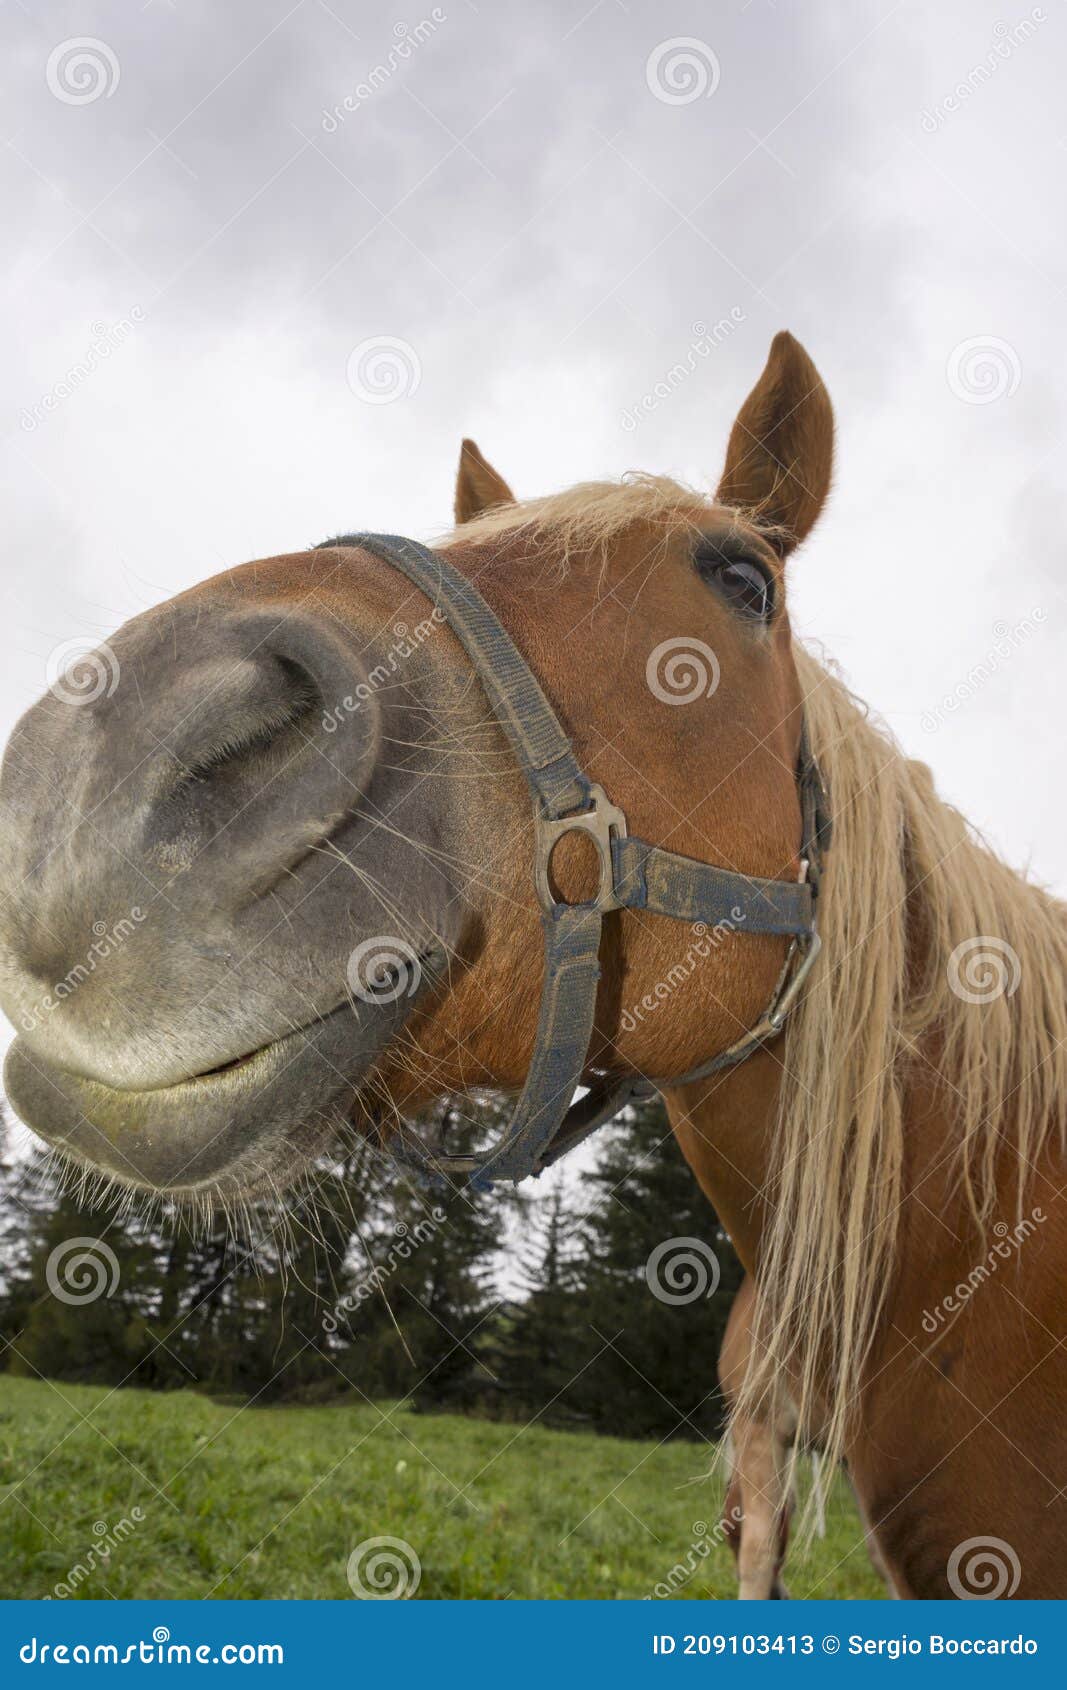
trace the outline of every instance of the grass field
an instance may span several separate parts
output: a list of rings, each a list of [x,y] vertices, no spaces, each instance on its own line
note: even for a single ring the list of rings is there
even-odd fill
[[[75,1596],[86,1598],[348,1598],[347,1559],[358,1545],[381,1535],[405,1540],[421,1562],[420,1598],[639,1598],[667,1591],[686,1598],[733,1596],[732,1556],[716,1533],[721,1484],[701,1477],[711,1453],[693,1444],[640,1443],[371,1406],[239,1408],[189,1393],[167,1395],[0,1377],[0,1597]],[[787,1576],[794,1596],[851,1597],[883,1594],[865,1556],[852,1499],[840,1484],[830,1499],[826,1537],[791,1558]]]

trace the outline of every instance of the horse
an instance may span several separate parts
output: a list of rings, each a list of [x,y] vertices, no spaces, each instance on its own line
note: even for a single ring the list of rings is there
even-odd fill
[[[721,1532],[735,1555],[740,1599],[786,1599],[790,1595],[782,1577],[796,1505],[795,1475],[792,1454],[800,1441],[811,1456],[815,1523],[818,1529],[826,1529],[819,1427],[800,1429],[796,1406],[787,1386],[778,1390],[764,1412],[756,1413],[744,1398],[745,1382],[754,1364],[753,1348],[759,1328],[756,1281],[747,1274],[734,1298],[719,1351],[719,1385],[731,1413],[728,1447],[730,1470],[722,1507]],[[866,1532],[866,1545],[873,1567],[893,1594],[893,1589],[871,1533]]]
[[[828,1466],[843,1457],[899,1595],[1065,1595],[1065,1154],[1067,925],[1062,904],[997,859],[847,688],[789,629],[789,579],[830,490],[835,420],[826,387],[802,345],[783,331],[734,423],[713,495],[649,473],[515,502],[497,477],[460,466],[465,518],[432,548],[359,534],[231,569],[143,613],[59,677],[14,728],[0,776],[0,1001],[17,1029],[4,1076],[15,1113],[87,1176],[193,1203],[280,1195],[343,1132],[374,1135],[417,1157],[407,1124],[441,1097],[483,1088],[518,1094],[515,1128],[494,1164],[520,1178],[566,1148],[638,1084],[662,1090],[676,1139],[759,1286],[760,1342],[738,1406],[761,1412],[786,1377],[802,1425],[818,1401]],[[573,1115],[553,1100],[577,1076],[590,1102]],[[487,1183],[484,1163],[448,1175]]]
[[[795,1406],[780,1392],[774,1405],[776,1412],[757,1415],[739,1408],[752,1360],[753,1328],[756,1317],[756,1287],[752,1275],[746,1275],[734,1298],[720,1350],[719,1363],[720,1389],[731,1412],[729,1440],[730,1469],[723,1504],[721,1529],[735,1556],[740,1599],[786,1599],[789,1593],[782,1579],[795,1503],[795,1490],[790,1469],[790,1455],[797,1433]]]

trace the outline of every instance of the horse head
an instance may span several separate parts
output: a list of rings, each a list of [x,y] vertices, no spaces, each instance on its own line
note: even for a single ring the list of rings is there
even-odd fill
[[[345,539],[234,568],[140,615],[61,676],[15,727],[0,775],[0,1001],[18,1030],[5,1075],[15,1111],[66,1156],[139,1188],[251,1195],[281,1187],[325,1147],[340,1120],[387,1131],[447,1093],[521,1086],[537,1039],[542,913],[531,876],[536,834],[526,782],[468,654],[434,601],[376,550]],[[645,841],[700,863],[784,883],[800,873],[801,816],[796,774],[803,722],[786,602],[785,559],[814,523],[830,484],[833,419],[824,386],[802,347],[782,333],[734,426],[714,500],[657,477],[591,484],[522,504],[471,443],[464,443],[456,501],[457,526],[438,551],[482,595],[539,683],[582,766]],[[701,935],[646,909],[624,908],[605,915],[590,1065],[615,1075],[678,1076],[734,1043],[758,1018],[784,968],[787,936],[729,929]],[[595,892],[598,866],[587,839],[568,831],[551,855],[552,896],[571,906]]]

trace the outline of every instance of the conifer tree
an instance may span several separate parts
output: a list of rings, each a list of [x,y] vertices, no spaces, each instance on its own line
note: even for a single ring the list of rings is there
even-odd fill
[[[575,1407],[583,1407],[602,1429],[633,1436],[709,1437],[721,1430],[722,1404],[717,1385],[717,1358],[729,1308],[743,1272],[730,1242],[680,1152],[659,1099],[632,1108],[605,1132],[601,1158],[582,1183],[588,1207],[582,1230],[586,1253],[583,1283],[589,1325],[603,1347],[570,1392]]]
[[[354,1356],[391,1396],[410,1397],[419,1410],[442,1406],[464,1408],[491,1403],[497,1386],[492,1356],[500,1300],[496,1288],[496,1270],[514,1200],[505,1188],[477,1192],[463,1178],[428,1180],[412,1170],[394,1167],[387,1202],[363,1244],[362,1254],[351,1257],[345,1316]],[[504,1105],[486,1097],[460,1105],[448,1100],[421,1130],[432,1146],[462,1152],[495,1137],[504,1122]]]
[[[510,1304],[500,1343],[500,1369],[514,1413],[537,1418],[550,1425],[574,1424],[585,1417],[572,1401],[574,1380],[589,1359],[594,1336],[588,1323],[589,1312],[582,1285],[582,1242],[577,1225],[581,1214],[567,1195],[566,1185],[558,1178],[550,1195],[545,1200],[527,1199],[522,1207],[521,1234],[515,1244],[518,1297]]]

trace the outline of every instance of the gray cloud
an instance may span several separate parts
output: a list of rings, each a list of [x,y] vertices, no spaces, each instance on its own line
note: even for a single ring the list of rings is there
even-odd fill
[[[932,762],[942,787],[1017,860],[1063,888],[1066,802],[1047,779],[1048,723],[1064,661],[1061,476],[1064,259],[1058,202],[1065,150],[1057,123],[1066,37],[1060,8],[860,4],[600,5],[351,5],[100,3],[9,11],[1,172],[6,200],[7,397],[0,424],[7,663],[0,687],[3,732],[43,686],[45,655],[62,638],[96,632],[233,561],[302,546],[339,527],[380,524],[427,533],[446,521],[459,436],[472,431],[521,493],[639,466],[713,480],[732,416],[781,325],[804,338],[835,396],[842,436],[837,485],[826,520],[794,567],[794,617],[825,642],[914,753]],[[360,402],[345,377],[352,348],[374,335],[405,341],[419,361],[418,391],[388,406]],[[114,92],[80,105],[57,97],[45,74],[53,50],[78,36],[103,40],[119,67]],[[986,653],[995,628],[1041,606],[1041,627],[970,702],[928,732],[923,716]],[[715,86],[710,96],[672,105],[649,91],[647,61],[665,41],[691,36]],[[986,403],[946,374],[961,343],[992,338],[1010,349],[1004,395]],[[667,398],[642,407],[698,334],[726,320],[730,329]]]

